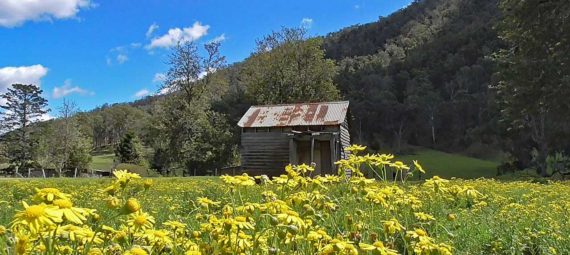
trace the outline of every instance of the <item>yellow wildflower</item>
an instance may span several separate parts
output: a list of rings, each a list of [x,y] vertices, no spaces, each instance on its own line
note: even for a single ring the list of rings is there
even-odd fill
[[[127,224],[131,227],[132,227],[136,230],[140,229],[144,230],[152,228],[155,222],[155,221],[154,217],[153,217],[148,214],[141,211],[136,212],[130,215],[128,221],[127,219]]]
[[[118,182],[124,185],[134,179],[139,179],[141,178],[139,174],[133,173],[131,173],[126,170],[115,170],[113,173],[113,175],[117,178]]]
[[[402,231],[405,229],[398,221],[397,219],[393,218],[393,219],[385,221],[382,221],[384,229],[384,232],[389,235],[393,235]]]
[[[86,209],[73,207],[73,203],[69,200],[65,199],[56,199],[58,200],[54,200],[53,205],[57,206],[62,213],[63,213],[64,219],[76,224],[81,224],[86,220],[85,216],[90,214],[90,211]]]
[[[148,252],[145,250],[139,247],[134,247],[132,248],[123,254],[124,255],[148,255]]]
[[[133,213],[137,212],[141,209],[141,205],[140,204],[136,198],[129,198],[126,203],[123,211],[128,214],[129,213]]]
[[[373,245],[362,243],[360,243],[359,246],[361,250],[372,252],[375,254],[388,255],[396,255],[398,254],[396,250],[393,250],[385,247],[383,243],[381,241],[377,241],[372,244]]]
[[[70,195],[66,194],[55,188],[49,188],[37,189],[36,187],[36,193],[33,199],[39,202],[51,203],[56,199],[70,199],[71,197]]]
[[[418,213],[414,213],[415,216],[417,220],[422,221],[433,221],[436,219],[431,215],[426,213],[420,212],[416,212]]]
[[[419,164],[417,160],[413,160],[413,165],[414,163],[415,169],[417,169],[419,172],[424,173],[425,173],[425,171],[421,165]]]
[[[14,227],[23,226],[27,227],[34,234],[39,232],[43,227],[55,225],[57,223],[62,222],[63,213],[56,208],[58,207],[50,206],[43,204],[29,206],[26,202],[22,202],[24,210],[17,212],[14,217],[12,224]]]

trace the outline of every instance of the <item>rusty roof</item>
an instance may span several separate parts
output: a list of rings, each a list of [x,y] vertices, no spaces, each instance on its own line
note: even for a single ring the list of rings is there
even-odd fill
[[[344,123],[348,109],[349,101],[339,101],[337,102],[303,103],[277,105],[255,106],[251,106],[237,124],[241,127],[274,127],[297,126],[332,125],[338,125]]]

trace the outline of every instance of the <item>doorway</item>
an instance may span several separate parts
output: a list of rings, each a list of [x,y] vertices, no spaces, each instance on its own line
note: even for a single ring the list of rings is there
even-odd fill
[[[313,162],[317,165],[315,165],[315,170],[313,174],[316,175],[332,174],[331,155],[331,149],[329,141],[322,141],[314,140]],[[302,141],[296,140],[297,146],[297,164],[303,164],[311,165],[311,141]]]

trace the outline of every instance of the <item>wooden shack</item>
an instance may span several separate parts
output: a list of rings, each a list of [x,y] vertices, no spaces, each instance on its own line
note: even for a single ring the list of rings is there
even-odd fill
[[[238,126],[242,128],[240,149],[241,153],[241,169],[253,175],[265,174],[272,176],[283,174],[286,164],[312,164],[315,168],[315,174],[336,174],[337,172],[334,162],[347,156],[343,149],[350,145],[349,125],[347,120],[349,101],[340,101],[338,102],[304,103],[276,105],[251,106],[238,123]]]

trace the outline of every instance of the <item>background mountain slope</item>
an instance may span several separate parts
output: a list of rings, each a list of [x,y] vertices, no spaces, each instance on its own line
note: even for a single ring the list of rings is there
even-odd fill
[[[409,145],[415,145],[453,152],[460,152],[480,157],[491,157],[496,154],[498,146],[496,113],[489,88],[495,71],[489,56],[502,46],[493,28],[500,17],[497,0],[423,0],[417,1],[387,17],[382,17],[376,22],[352,26],[322,37],[326,57],[336,61],[338,71],[335,80],[343,99],[350,100],[352,113],[351,128],[354,142],[367,145],[373,150],[405,152]],[[153,147],[157,136],[154,119],[161,102],[167,95],[149,97],[135,102],[103,106],[76,116],[82,132],[91,139],[95,150],[110,152],[126,133],[133,132],[146,147]],[[236,126],[237,121],[253,101],[246,95],[247,85],[242,76],[243,67],[251,59],[247,59],[217,72],[208,92],[211,108],[226,117],[235,153],[239,139],[239,130]],[[147,156],[152,167],[160,167],[155,151],[151,150]],[[238,157],[236,153],[219,164],[228,165],[235,164]]]

